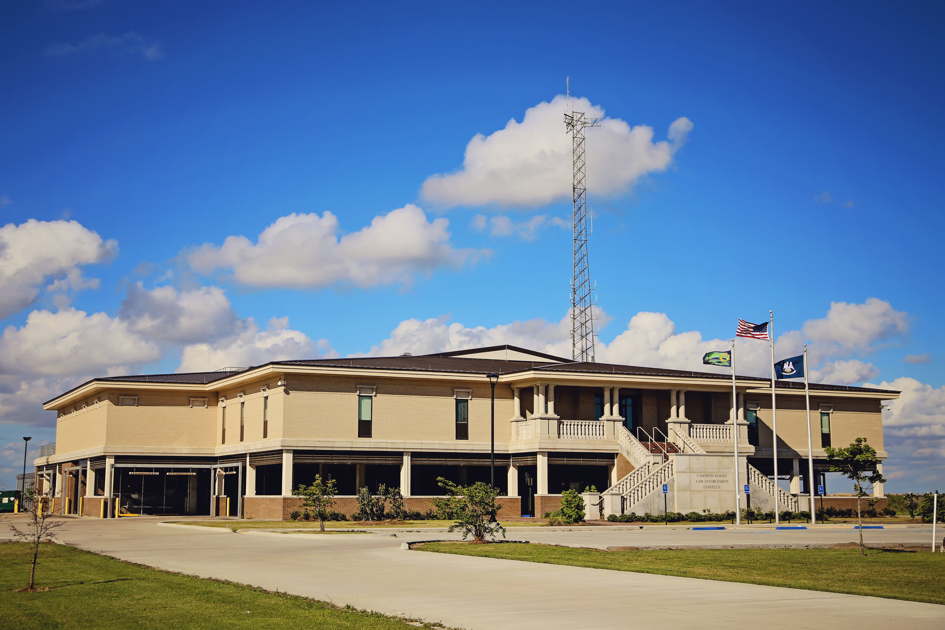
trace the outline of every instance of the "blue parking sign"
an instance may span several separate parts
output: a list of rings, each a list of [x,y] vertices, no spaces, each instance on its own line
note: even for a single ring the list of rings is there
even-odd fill
[[[744,493],[746,494],[750,494],[750,488],[748,484],[745,484],[744,487]]]
[[[823,496],[825,493],[825,489],[824,485],[818,485],[818,495],[819,495]]]
[[[668,494],[668,484],[663,484],[662,487],[662,491],[664,494]]]

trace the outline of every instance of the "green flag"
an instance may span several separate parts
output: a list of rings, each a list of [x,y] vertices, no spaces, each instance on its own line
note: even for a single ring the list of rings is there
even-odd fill
[[[704,355],[703,360],[703,364],[730,367],[731,365],[731,351],[725,351],[721,352],[709,352]]]

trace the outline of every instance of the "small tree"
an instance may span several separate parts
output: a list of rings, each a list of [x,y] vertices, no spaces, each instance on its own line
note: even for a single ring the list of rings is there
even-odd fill
[[[859,539],[861,555],[865,555],[865,548],[863,540],[863,528],[861,502],[862,497],[867,496],[866,490],[876,483],[882,483],[886,481],[878,469],[878,461],[875,449],[868,445],[866,439],[857,437],[849,447],[839,448],[825,447],[825,452],[831,465],[830,471],[840,473],[855,483],[854,487],[857,500],[857,514],[859,526]]]
[[[387,490],[385,499],[390,502],[390,506],[385,508],[386,516],[392,520],[406,520],[407,512],[403,496],[399,487],[392,487]]]
[[[372,495],[368,487],[364,487],[360,488],[357,496],[358,509],[355,514],[355,518],[361,521],[378,521],[383,519],[385,502],[384,496],[387,492],[385,487],[382,483],[379,487],[379,496]]]
[[[917,512],[923,522],[929,523],[933,521],[933,509],[935,502],[933,499],[933,493],[925,493],[919,506]],[[941,522],[945,521],[945,502],[941,496],[937,503],[938,511],[937,521]],[[934,494],[939,494],[937,489]]]
[[[325,532],[325,521],[329,516],[329,511],[334,502],[334,497],[337,491],[335,481],[331,479],[326,481],[322,479],[320,475],[315,475],[314,482],[309,486],[299,484],[295,494],[304,498],[304,507],[312,509],[312,514],[317,517],[320,523],[320,530]]]
[[[904,495],[904,500],[903,504],[905,508],[909,513],[910,519],[914,519],[919,506],[918,496],[914,493],[908,493]]]
[[[464,541],[471,535],[475,543],[484,543],[487,536],[494,541],[499,531],[505,539],[506,531],[495,519],[496,512],[502,507],[497,505],[495,500],[499,495],[499,489],[483,482],[478,482],[466,487],[457,485],[443,478],[438,478],[438,482],[456,502],[450,504],[457,508],[456,522],[448,528],[449,533],[460,529]]]
[[[31,568],[27,592],[35,591],[35,573],[38,556],[38,552],[41,542],[50,538],[66,522],[44,511],[42,498],[32,490],[25,490],[24,494],[25,502],[31,506],[28,510],[29,518],[26,523],[19,528],[11,522],[9,525],[15,539],[27,543],[31,546]]]

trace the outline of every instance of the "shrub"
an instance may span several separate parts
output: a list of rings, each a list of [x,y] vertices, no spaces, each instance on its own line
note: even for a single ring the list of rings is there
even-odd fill
[[[296,521],[300,519],[301,513],[299,510],[295,510],[290,513],[290,518],[292,521]]]
[[[474,542],[483,543],[487,536],[494,540],[497,533],[501,533],[504,539],[506,531],[494,518],[501,506],[496,504],[495,500],[499,495],[499,489],[483,482],[477,482],[469,486],[459,486],[443,478],[438,478],[439,485],[447,491],[449,500],[454,498],[455,502],[449,504],[451,508],[458,511],[457,521],[448,528],[451,533],[457,529],[461,531],[463,541],[469,536],[473,537]]]
[[[883,509],[883,513],[884,515],[889,517],[893,517],[897,516],[897,511],[888,506]]]
[[[562,502],[561,507],[550,515],[551,520],[561,522],[549,522],[549,524],[571,524],[584,521],[585,516],[583,499],[577,491],[573,490],[565,490],[562,494]]]

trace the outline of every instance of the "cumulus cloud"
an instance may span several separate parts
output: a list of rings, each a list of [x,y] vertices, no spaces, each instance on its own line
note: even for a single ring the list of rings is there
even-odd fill
[[[820,369],[812,370],[809,376],[810,381],[840,385],[850,385],[868,380],[879,376],[879,370],[871,363],[866,363],[855,360],[841,360],[826,362]]]
[[[504,215],[489,216],[478,214],[472,218],[471,225],[477,231],[484,232],[488,230],[491,236],[498,237],[506,237],[515,236],[523,240],[530,241],[534,240],[538,235],[539,230],[548,226],[553,226],[565,229],[572,227],[568,222],[558,217],[550,218],[546,215],[535,215],[528,219],[521,221],[516,221]]]
[[[113,240],[105,241],[96,233],[84,227],[76,221],[39,221],[31,219],[19,225],[8,224],[0,228],[0,320],[29,306],[36,300],[44,287],[49,293],[98,287],[98,280],[84,278],[80,266],[104,261],[117,252],[117,243]]]
[[[903,362],[912,364],[931,363],[931,359],[928,352],[920,355],[914,354],[909,354],[903,358]]]
[[[53,44],[46,48],[45,55],[52,57],[61,57],[78,53],[88,53],[102,50],[118,54],[131,54],[140,55],[149,60],[157,60],[165,56],[160,43],[142,36],[134,32],[128,32],[117,36],[109,36],[102,33],[90,37],[76,44],[68,43]]]
[[[259,235],[256,244],[244,236],[228,236],[222,246],[205,244],[186,255],[188,263],[199,273],[209,274],[218,269],[230,270],[236,282],[253,287],[318,288],[334,285],[366,287],[393,283],[410,284],[416,276],[425,276],[442,267],[457,268],[484,252],[455,248],[450,244],[449,221],[441,217],[430,222],[420,207],[409,205],[374,218],[370,225],[356,232],[341,236],[338,218],[329,211],[322,214],[293,214],[279,218]]]
[[[134,333],[123,320],[111,318],[105,313],[89,314],[71,307],[54,313],[46,310],[31,311],[23,327],[8,326],[0,339],[0,374],[20,374],[63,375],[126,370],[128,366],[140,365],[158,359],[160,355],[158,345]]]
[[[487,136],[478,133],[467,145],[462,168],[458,172],[432,175],[424,183],[420,192],[424,198],[441,207],[496,205],[507,206],[532,207],[571,197],[572,145],[564,124],[566,97],[560,94],[550,102],[544,102],[527,110],[521,123],[511,119],[505,127]],[[642,177],[649,173],[663,171],[669,166],[676,151],[685,144],[693,123],[686,118],[679,118],[670,125],[667,141],[654,142],[654,129],[644,125],[632,126],[620,119],[606,117],[603,109],[582,98],[571,100],[572,110],[583,111],[588,118],[602,118],[599,129],[591,129],[586,133],[588,190],[597,195],[612,196],[626,192]]]
[[[118,317],[127,322],[130,329],[148,339],[171,343],[195,343],[231,335],[243,328],[243,322],[232,307],[222,288],[214,286],[207,286],[180,291],[170,286],[157,287],[147,292],[141,282],[130,285]]]
[[[226,367],[246,367],[267,363],[276,360],[330,358],[336,357],[337,353],[331,347],[327,340],[314,341],[302,332],[288,328],[288,317],[271,319],[265,330],[260,330],[254,320],[248,318],[245,330],[239,334],[215,343],[198,343],[184,347],[179,372],[189,372],[210,371]]]
[[[907,313],[893,309],[890,303],[876,298],[870,298],[861,304],[850,304],[842,302],[832,302],[826,317],[806,322],[802,329],[803,334],[825,358],[832,356],[848,356],[852,354],[865,355],[877,349],[878,345],[893,340],[906,334],[909,329],[909,318]]]

